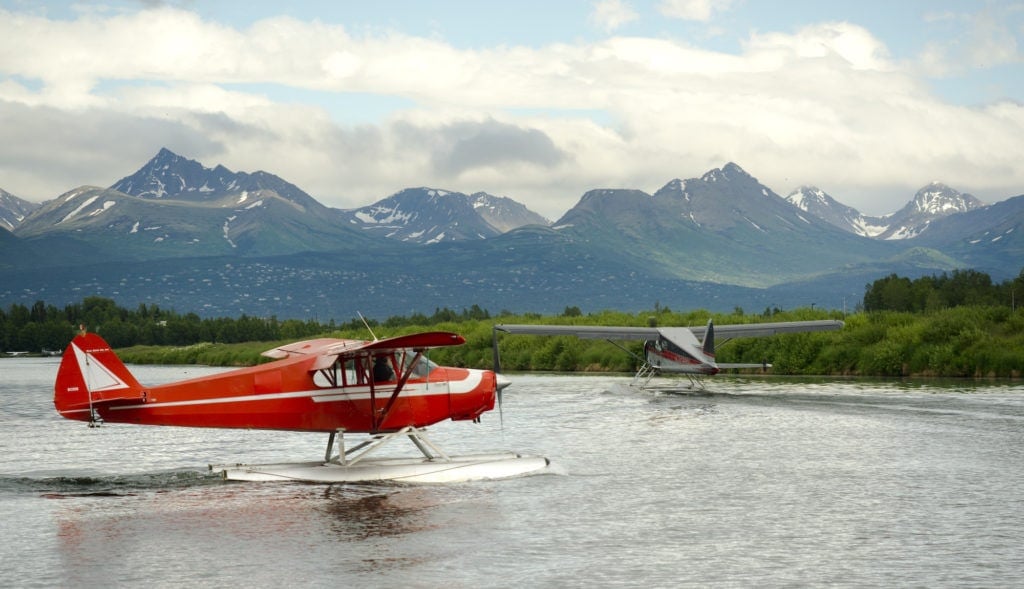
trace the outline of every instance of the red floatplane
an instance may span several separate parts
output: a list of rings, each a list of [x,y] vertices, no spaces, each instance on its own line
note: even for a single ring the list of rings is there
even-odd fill
[[[54,406],[63,417],[97,425],[103,422],[178,426],[320,432],[330,434],[323,460],[298,463],[210,466],[229,480],[297,480],[319,482],[395,480],[405,482],[449,482],[518,476],[546,469],[547,458],[508,453],[448,456],[426,437],[425,427],[448,419],[478,421],[483,413],[493,409],[505,381],[493,371],[436,366],[424,355],[428,349],[465,343],[463,336],[446,332],[428,332],[376,340],[317,339],[294,343],[264,352],[273,362],[189,380],[153,386],[141,385],[101,337],[92,333],[78,334],[65,350],[55,384]],[[369,455],[388,441],[407,437],[421,453],[410,458],[377,458]],[[345,434],[365,434],[367,438],[347,449],[345,445]]]

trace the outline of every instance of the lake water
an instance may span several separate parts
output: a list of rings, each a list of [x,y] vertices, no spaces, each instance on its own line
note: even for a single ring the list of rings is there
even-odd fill
[[[507,449],[546,455],[552,460],[551,474],[509,480],[434,486],[379,484],[337,485],[225,482],[207,472],[208,463],[312,460],[322,456],[326,435],[112,425],[92,429],[56,416],[51,399],[58,359],[0,359],[0,587],[145,586],[231,587],[235,586],[556,587],[752,587],[837,586],[1003,587],[1024,585],[1024,387],[1014,383],[926,382],[719,377],[703,392],[676,394],[634,391],[623,376],[515,375],[505,394],[503,427],[494,411],[481,424],[447,423],[431,427],[432,439],[454,454]],[[152,384],[215,371],[200,367],[131,367],[143,383]]]

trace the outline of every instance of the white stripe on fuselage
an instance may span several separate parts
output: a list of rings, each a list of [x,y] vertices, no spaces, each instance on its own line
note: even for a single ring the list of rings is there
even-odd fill
[[[220,397],[182,401],[161,402],[158,400],[141,404],[111,406],[110,410],[118,410],[201,405],[274,400],[309,397],[315,402],[341,402],[371,399],[370,386],[360,386],[356,387],[323,389],[226,397]],[[407,384],[399,395],[403,397],[420,397],[452,394],[456,395],[469,393],[476,389],[482,380],[483,370],[469,370],[469,378],[457,381],[442,381]],[[393,393],[394,387],[374,388],[374,396],[378,399],[385,398]]]

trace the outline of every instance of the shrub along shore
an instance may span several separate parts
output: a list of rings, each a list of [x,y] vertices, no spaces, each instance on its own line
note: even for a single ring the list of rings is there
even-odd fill
[[[704,326],[710,317],[717,324],[824,319],[842,319],[846,324],[840,331],[792,334],[718,342],[717,358],[720,362],[771,363],[770,373],[780,375],[898,376],[1020,378],[1024,372],[1024,310],[987,306],[964,306],[928,312],[875,311],[850,314],[806,308],[761,315],[715,314],[702,311],[675,313],[668,311],[628,314],[609,311],[593,314],[503,316],[495,319],[468,319],[396,326],[370,325],[379,338],[430,330],[453,331],[466,337],[465,345],[432,350],[429,357],[440,364],[489,369],[493,364],[492,341],[494,323],[508,323],[647,326]],[[611,372],[633,372],[638,359],[608,341],[565,337],[498,334],[502,371]],[[227,366],[250,365],[269,360],[259,353],[294,340],[237,343],[202,343],[185,346],[134,346],[117,350],[125,362]],[[373,339],[365,327],[352,327],[319,334],[326,337]],[[642,342],[617,342],[638,357],[642,354]]]
[[[705,325],[710,318],[717,324],[833,319],[846,321],[842,330],[717,341],[716,359],[724,363],[772,363],[771,373],[780,375],[907,376],[989,378],[1020,378],[1024,372],[1024,312],[1015,302],[1024,292],[1024,270],[1015,278],[995,285],[988,275],[971,269],[911,280],[893,274],[869,284],[855,314],[811,307],[788,310],[767,307],[761,314],[748,314],[738,307],[728,314],[700,310],[678,313],[655,303],[653,310],[633,314],[613,311],[584,314],[578,307],[566,307],[560,315],[498,313],[495,317],[477,305],[459,312],[439,307],[432,316],[391,317],[383,322],[358,318],[342,324],[271,317],[205,318],[144,304],[133,310],[120,308],[113,300],[94,296],[60,309],[38,300],[31,308],[17,304],[0,311],[0,352],[26,351],[47,353],[62,350],[82,327],[101,334],[126,362],[242,366],[268,361],[260,352],[299,340],[326,337],[367,340],[432,330],[456,332],[466,337],[466,345],[432,350],[429,357],[440,364],[478,368],[493,367],[492,341],[494,324],[557,324],[664,327]],[[498,334],[502,371],[634,372],[642,352],[642,342],[612,342],[563,337]]]

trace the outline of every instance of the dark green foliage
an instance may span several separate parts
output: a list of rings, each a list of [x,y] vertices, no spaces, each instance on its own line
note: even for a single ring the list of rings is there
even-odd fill
[[[942,301],[923,310],[879,310],[846,316],[837,311],[809,308],[782,311],[774,308],[763,315],[745,314],[738,308],[729,314],[715,314],[702,310],[677,313],[661,307],[633,314],[608,310],[587,314],[572,306],[559,316],[542,316],[536,313],[514,316],[503,310],[496,319],[478,305],[461,311],[437,308],[432,316],[391,317],[383,321],[355,318],[346,324],[250,317],[203,319],[192,313],[183,315],[148,304],[126,311],[107,299],[93,297],[61,309],[38,302],[30,308],[18,304],[0,312],[0,347],[5,351],[63,350],[81,324],[105,337],[129,363],[197,363],[215,365],[244,365],[265,361],[260,352],[291,341],[324,336],[370,340],[367,324],[378,339],[427,330],[455,331],[466,337],[466,345],[432,350],[429,357],[440,364],[489,369],[494,363],[492,345],[495,323],[521,323],[640,326],[704,326],[710,317],[718,324],[843,318],[846,326],[840,331],[718,341],[717,360],[729,363],[771,363],[774,374],[891,376],[1020,377],[1024,371],[1024,310],[1004,304],[963,304],[947,307],[946,300],[992,300],[984,295],[985,288],[1003,289],[975,273],[954,273],[953,277],[912,281],[891,277],[879,281],[875,294],[910,287],[911,294],[891,300]],[[632,372],[638,365],[643,342],[611,342],[567,337],[514,336],[498,333],[502,371],[593,371]],[[1008,286],[1024,294],[1024,278],[1019,277]],[[1010,290],[996,290],[997,295],[1009,300]]]
[[[927,276],[912,280],[892,274],[867,286],[864,298],[864,308],[868,311],[912,311],[923,312],[961,306],[1006,306],[1012,308],[1017,306],[1017,298],[1024,295],[1024,268],[1017,278],[995,285],[987,274],[973,270],[954,270],[951,275]]]

